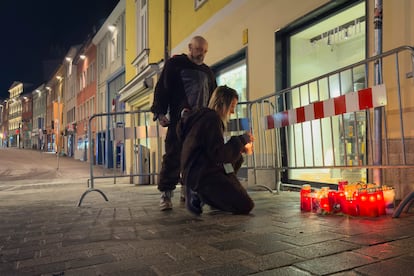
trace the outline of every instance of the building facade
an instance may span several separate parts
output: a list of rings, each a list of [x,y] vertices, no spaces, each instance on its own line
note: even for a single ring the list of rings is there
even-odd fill
[[[0,147],[8,147],[8,138],[7,140],[8,134],[8,101],[6,100],[2,100],[0,103]]]
[[[32,94],[30,93],[26,93],[21,96],[22,110],[21,130],[22,148],[31,149],[33,148],[32,141],[33,116],[33,101]]]
[[[76,97],[78,76],[77,71],[77,67],[74,63],[75,58],[79,55],[79,51],[82,45],[73,45],[69,50],[65,56],[64,61],[63,60],[65,74],[64,91],[64,112],[63,110],[64,118],[63,127],[64,133],[63,133],[65,149],[66,149],[65,154],[69,157],[73,157],[76,145],[75,140],[76,142],[76,103],[77,105]]]
[[[148,110],[152,102],[153,87],[147,87],[143,81],[149,77],[155,82],[162,67],[162,60],[174,54],[186,53],[188,43],[193,35],[203,35],[209,42],[209,50],[205,62],[211,66],[216,74],[218,84],[226,84],[237,89],[242,101],[254,100],[365,59],[373,55],[404,45],[413,45],[412,19],[405,11],[410,9],[410,1],[402,1],[395,3],[384,2],[383,7],[377,7],[378,2],[373,0],[365,1],[270,1],[266,0],[250,1],[243,0],[203,1],[126,1],[126,25],[135,27],[126,30],[126,84],[120,92],[121,100],[125,102],[128,110]],[[358,68],[349,79],[337,80],[331,83],[333,93],[345,93],[376,84],[373,68]],[[344,170],[300,170],[288,172],[283,178],[287,181],[318,181],[335,182],[344,176]],[[127,151],[127,168],[133,168],[133,146],[140,141],[132,143]],[[354,175],[358,180],[365,181],[372,178],[364,169]],[[404,93],[408,93],[413,89],[412,82],[404,81]],[[311,100],[307,94],[292,99],[302,103]],[[413,103],[408,99],[403,104],[409,114]],[[410,59],[403,60],[409,72]],[[339,129],[332,134],[338,137],[342,135]],[[391,66],[385,67],[384,72],[395,69]],[[402,25],[401,32],[397,32],[396,25]],[[283,158],[289,158],[287,150]],[[393,93],[394,88],[390,87],[389,92]],[[390,182],[385,175],[384,182]],[[150,146],[150,151],[158,151]],[[338,120],[334,125],[343,123]],[[402,178],[396,182],[405,182]],[[352,118],[345,118],[345,123]]]
[[[154,143],[141,139],[128,140],[123,145],[110,141],[110,130],[118,125],[126,127],[132,123],[117,115],[112,119],[102,119],[98,134],[91,130],[93,138],[87,137],[88,117],[94,114],[129,111],[148,111],[152,103],[153,90],[166,59],[175,54],[187,53],[189,40],[196,35],[203,35],[209,41],[209,49],[205,61],[214,71],[219,85],[225,84],[237,89],[241,101],[251,101],[289,88],[360,61],[404,45],[414,45],[414,19],[411,15],[412,5],[411,0],[391,1],[361,0],[339,1],[318,0],[312,1],[254,0],[194,0],[168,1],[126,0],[120,2],[92,39],[91,45],[83,48],[89,53],[79,52],[73,60],[76,70],[76,84],[65,85],[63,89],[67,91],[77,91],[76,100],[65,111],[68,125],[76,126],[76,137],[73,142],[75,159],[89,160],[87,149],[91,139],[96,139],[93,161],[114,168],[120,161],[124,164],[121,169],[127,173],[136,173],[139,166],[136,156],[136,148],[141,148],[156,158],[150,162],[155,164],[154,172],[158,171],[161,160],[157,159],[161,149]],[[398,61],[405,71],[396,77],[395,67],[386,62],[378,66],[358,67],[348,76],[330,79],[326,85],[331,97],[344,94],[382,82],[387,84],[387,93],[393,95],[403,90],[404,99],[401,103],[404,118],[410,118],[414,109],[412,73],[412,57],[404,56]],[[8,116],[7,139],[9,146],[20,146],[21,105],[19,98],[23,88],[16,82],[11,88],[8,103]],[[345,175],[342,169],[313,169],[309,170],[293,170],[284,173],[283,180],[287,182],[314,182],[334,183]],[[332,145],[323,145],[322,138],[326,135],[338,140],[345,139],[339,128],[355,119],[347,115],[342,119],[333,119],[332,125],[327,125],[316,148],[304,149],[305,154],[297,160],[304,163],[314,150],[322,150],[336,158],[340,158],[341,151],[335,151]],[[397,197],[401,197],[414,187],[410,180],[410,174],[388,170],[380,181],[398,186]],[[46,85],[48,92],[45,128],[49,144],[54,144],[53,131],[53,103],[57,98],[51,87],[57,81],[55,76]],[[313,86],[299,88],[289,99],[293,106],[308,104],[321,99]],[[288,134],[280,153],[282,160],[292,159],[294,141],[288,141],[294,132]],[[376,178],[363,169],[353,171],[353,180],[370,181]],[[391,101],[388,105],[387,121],[398,122],[396,108],[400,103]],[[413,142],[413,127],[408,124],[403,127],[407,135],[406,146],[411,149]],[[401,130],[392,125],[389,129],[389,141],[399,138]],[[138,116],[134,119],[144,125],[154,124],[150,116]],[[305,125],[300,141],[312,136],[312,128]],[[359,127],[361,138],[368,140],[370,135],[363,127]],[[96,58],[87,62],[79,57],[85,54]],[[361,126],[370,119],[363,115],[359,120]],[[262,175],[262,181],[275,182],[272,178]],[[346,162],[365,162],[361,157]],[[239,116],[246,116],[246,110],[241,109]],[[69,149],[69,138],[64,144]],[[409,151],[409,160],[414,155]],[[396,78],[401,79],[396,86]]]
[[[45,150],[46,132],[45,126],[46,110],[46,99],[47,91],[44,84],[42,84],[35,89],[32,93],[33,115],[32,121],[33,121],[32,133],[31,138],[32,136],[32,148],[39,150]]]
[[[77,140],[74,152],[74,158],[79,160],[86,161],[94,157],[89,155],[89,146],[93,144],[94,136],[90,137],[88,136],[89,128],[90,128],[91,133],[95,133],[95,126],[93,125],[89,126],[89,117],[94,114],[96,106],[95,102],[96,96],[96,56],[97,52],[96,47],[92,42],[91,38],[84,43],[78,59],[74,60],[77,66],[76,74],[77,72],[77,85],[78,83],[76,98],[76,136]]]
[[[97,98],[96,105],[97,113],[121,112],[125,110],[124,104],[119,101],[119,91],[125,84],[125,31],[126,27],[125,20],[125,0],[121,0],[105,21],[93,38],[92,43],[97,47],[97,64],[96,68],[97,74]],[[120,157],[116,157],[124,154],[124,146],[119,143],[115,143],[104,137],[109,137],[109,130],[116,124],[120,125],[125,124],[123,116],[116,116],[112,121],[108,120],[112,117],[103,117],[99,118],[99,125],[104,126],[96,135],[96,162],[110,168],[116,166],[120,166]]]
[[[15,147],[20,148],[23,146],[22,143],[21,129],[22,125],[22,108],[21,95],[23,94],[24,86],[22,82],[14,82],[9,90],[10,96],[8,102],[8,145],[11,147]]]

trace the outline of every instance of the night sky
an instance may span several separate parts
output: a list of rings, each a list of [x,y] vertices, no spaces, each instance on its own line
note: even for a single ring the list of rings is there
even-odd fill
[[[83,43],[95,27],[97,28],[105,21],[120,0],[71,0],[67,1],[59,0],[0,0],[0,25],[2,29],[2,36],[0,43],[1,58],[0,63],[0,99],[9,97],[8,90],[15,80],[34,86],[23,92],[28,93],[46,80],[49,76],[44,76],[43,67],[43,61],[57,59],[62,61],[70,46]]]

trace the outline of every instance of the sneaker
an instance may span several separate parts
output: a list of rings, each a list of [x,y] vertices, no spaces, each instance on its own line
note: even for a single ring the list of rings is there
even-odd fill
[[[185,202],[186,188],[186,186],[185,185],[181,185],[180,201],[183,202]]]
[[[161,211],[170,210],[171,210],[173,206],[172,203],[171,199],[173,196],[173,191],[165,191],[161,193],[160,208]]]
[[[203,203],[200,198],[198,194],[190,188],[186,188],[186,206],[188,210],[192,213],[196,215],[200,215],[201,214],[203,210],[202,209]]]

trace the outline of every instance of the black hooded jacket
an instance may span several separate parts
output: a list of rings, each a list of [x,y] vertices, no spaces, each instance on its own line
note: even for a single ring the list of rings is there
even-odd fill
[[[196,109],[207,105],[212,93],[217,86],[213,71],[205,64],[197,65],[188,58],[185,53],[180,55],[176,55],[169,59],[165,63],[164,68],[156,85],[154,93],[154,100],[150,110],[156,115],[170,113],[170,120],[174,125],[180,118],[180,114],[183,108]]]
[[[222,163],[231,163],[236,173],[243,161],[241,153],[244,146],[244,140],[239,136],[232,136],[229,141],[225,144],[223,135],[224,131],[224,126],[222,121],[216,111],[208,108],[203,108],[191,114],[187,117],[182,119],[177,127],[177,134],[182,144],[181,163],[181,170],[183,174],[184,185],[187,185],[197,192],[199,185],[205,185],[202,180],[204,175],[226,174]]]

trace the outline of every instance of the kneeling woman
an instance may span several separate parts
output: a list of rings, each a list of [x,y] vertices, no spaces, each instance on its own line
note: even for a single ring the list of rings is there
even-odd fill
[[[177,128],[178,135],[182,141],[181,168],[183,180],[187,192],[186,201],[187,208],[193,213],[202,214],[202,204],[205,203],[214,208],[236,214],[247,214],[254,208],[254,203],[236,176],[238,170],[243,162],[242,153],[246,152],[245,145],[253,140],[250,132],[239,136],[233,136],[225,144],[224,137],[225,127],[238,102],[238,95],[235,90],[226,86],[219,86],[213,93],[207,108],[202,108],[187,116],[183,117]]]

